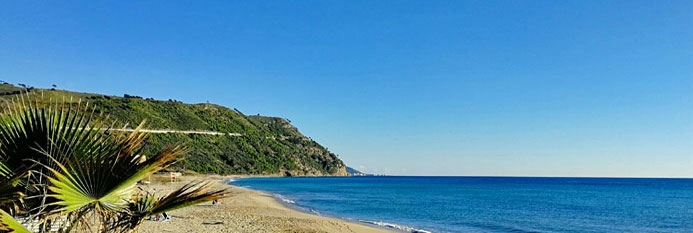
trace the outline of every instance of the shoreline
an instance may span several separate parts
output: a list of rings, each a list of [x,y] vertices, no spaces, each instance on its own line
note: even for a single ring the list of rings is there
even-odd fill
[[[325,214],[313,209],[299,206],[292,200],[279,194],[272,193],[231,184],[238,179],[255,178],[262,178],[268,176],[249,176],[243,177],[229,178],[225,184],[239,188],[268,195],[273,197],[275,201],[287,208],[299,212],[316,216],[345,221],[351,223],[362,225],[367,227],[371,227],[397,233],[433,233],[429,231],[408,226],[385,222],[379,221],[359,219],[355,219],[343,217],[337,215]]]
[[[253,176],[210,176],[192,176],[184,177],[181,183],[154,182],[139,186],[145,190],[161,195],[171,191],[193,180],[199,180],[214,183],[220,188],[227,188],[231,193],[229,197],[220,200],[220,205],[212,206],[210,202],[175,210],[169,213],[174,218],[168,222],[145,221],[136,232],[147,233],[161,232],[178,233],[201,232],[210,233],[233,232],[276,232],[299,233],[340,233],[344,232],[361,233],[387,233],[400,232],[359,222],[354,222],[343,219],[317,215],[289,207],[272,194],[228,184],[230,180],[241,178],[248,178]]]

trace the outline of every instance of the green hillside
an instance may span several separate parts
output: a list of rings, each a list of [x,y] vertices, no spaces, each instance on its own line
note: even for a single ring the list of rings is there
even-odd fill
[[[0,84],[0,100],[7,100],[18,97],[19,93],[29,92],[32,99],[45,103],[57,100],[76,105],[80,101],[93,106],[96,112],[109,116],[109,121],[114,122],[119,127],[133,128],[146,119],[146,129],[156,129],[198,131],[209,131],[240,134],[242,136],[232,135],[215,135],[172,133],[152,133],[149,138],[149,142],[145,152],[159,151],[165,147],[180,142],[191,150],[185,158],[177,167],[202,173],[233,174],[256,174],[293,176],[318,175],[347,175],[345,165],[338,157],[316,142],[303,135],[286,120],[278,117],[248,116],[236,110],[213,104],[187,104],[172,100],[156,100],[126,95],[119,97],[59,90],[16,87],[9,84]]]

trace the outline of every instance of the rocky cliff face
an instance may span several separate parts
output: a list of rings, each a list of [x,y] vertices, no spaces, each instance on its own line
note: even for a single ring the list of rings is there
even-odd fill
[[[346,171],[346,167],[339,167],[341,168],[337,168],[336,172],[327,174],[311,169],[305,170],[301,170],[283,171],[275,175],[278,175],[276,176],[296,177],[300,177],[321,176],[350,176],[350,174]]]

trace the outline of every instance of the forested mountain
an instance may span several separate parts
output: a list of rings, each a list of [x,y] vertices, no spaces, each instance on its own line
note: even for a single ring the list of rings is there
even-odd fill
[[[238,110],[212,104],[188,104],[173,100],[158,100],[125,94],[123,97],[49,89],[42,89],[23,86],[16,86],[6,83],[0,85],[0,99],[5,100],[16,99],[23,93],[30,93],[26,97],[41,104],[56,102],[75,105],[88,103],[96,113],[109,117],[107,121],[114,122],[116,128],[134,128],[146,119],[145,129],[166,130],[166,133],[157,132],[150,135],[145,152],[159,151],[166,147],[180,142],[190,150],[185,159],[177,164],[178,168],[204,173],[229,174],[252,174],[294,176],[347,175],[345,164],[334,154],[318,143],[303,135],[284,118],[254,115],[249,117]],[[193,131],[182,133],[177,131]]]

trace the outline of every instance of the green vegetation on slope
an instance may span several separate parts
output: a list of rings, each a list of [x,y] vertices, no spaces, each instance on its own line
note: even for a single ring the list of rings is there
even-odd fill
[[[198,172],[224,174],[256,174],[301,176],[306,175],[346,175],[345,165],[338,157],[316,142],[304,136],[285,119],[275,117],[255,116],[246,116],[239,111],[212,104],[185,104],[174,100],[164,101],[143,98],[135,96],[118,97],[47,89],[22,88],[6,84],[0,84],[0,99],[16,98],[20,91],[31,93],[32,98],[44,103],[55,99],[77,105],[78,101],[87,102],[99,113],[106,115],[119,127],[134,128],[146,119],[146,129],[192,130],[197,131],[213,131],[227,133],[239,133],[243,136],[188,134],[173,133],[163,134],[152,134],[145,150],[146,154],[161,150],[165,147],[176,143],[181,143],[190,149],[186,159],[175,166]]]

